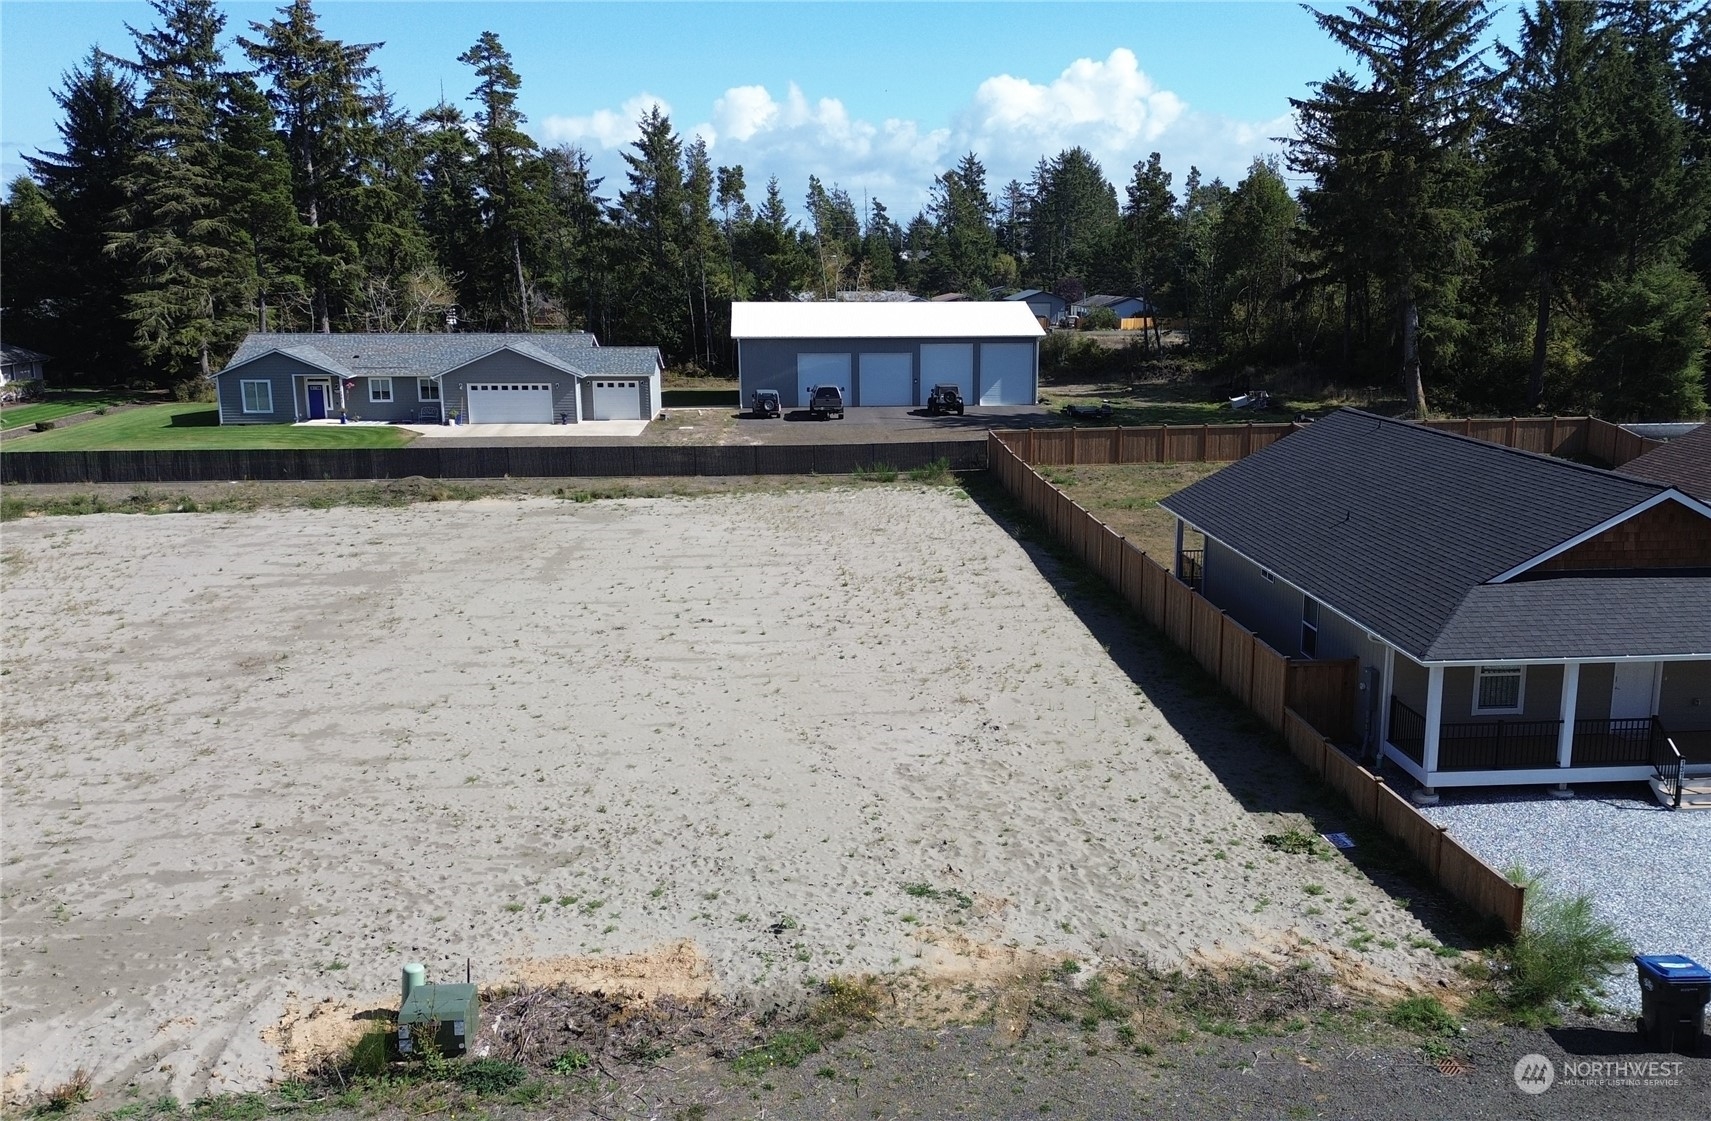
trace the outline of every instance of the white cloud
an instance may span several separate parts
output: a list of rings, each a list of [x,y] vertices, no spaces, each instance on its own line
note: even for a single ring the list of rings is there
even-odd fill
[[[618,110],[599,109],[586,116],[548,116],[541,126],[542,138],[549,143],[570,143],[609,149],[624,147],[639,138],[638,120],[656,105],[669,117],[672,107],[663,99],[644,92],[626,100]]]
[[[788,206],[800,214],[809,174],[842,186],[860,203],[864,194],[885,199],[895,219],[904,221],[927,200],[934,177],[971,149],[981,156],[989,171],[989,188],[995,196],[1009,178],[1026,179],[1037,161],[1077,144],[1090,150],[1120,193],[1135,163],[1157,149],[1180,185],[1191,163],[1233,184],[1255,156],[1277,151],[1271,137],[1287,134],[1293,125],[1287,115],[1270,121],[1243,122],[1197,112],[1173,91],[1161,89],[1143,70],[1133,50],[1118,48],[1103,60],[1079,58],[1048,82],[1003,73],[979,83],[966,105],[941,126],[899,117],[876,122],[854,117],[836,97],[811,98],[793,81],[779,97],[763,85],[732,86],[712,102],[704,121],[683,131],[706,139],[716,165],[744,165],[752,201],[759,201],[769,176],[777,175]],[[547,141],[582,143],[609,174],[618,172],[615,152],[601,160],[599,150],[621,149],[636,138],[635,120],[653,103],[671,112],[661,99],[644,93],[628,100],[617,110],[601,109],[584,116],[551,116],[543,128]]]

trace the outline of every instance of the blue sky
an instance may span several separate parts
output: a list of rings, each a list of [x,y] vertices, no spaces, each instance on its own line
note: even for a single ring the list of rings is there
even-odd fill
[[[635,119],[652,101],[663,103],[678,131],[706,136],[715,164],[744,164],[752,199],[775,174],[792,209],[800,211],[809,173],[885,203],[902,220],[923,203],[933,176],[971,148],[983,157],[994,191],[1011,177],[1025,179],[1036,160],[1078,143],[1092,151],[1120,192],[1135,161],[1158,149],[1179,186],[1191,163],[1234,182],[1254,156],[1277,150],[1271,138],[1289,131],[1289,100],[1348,61],[1317,29],[1310,14],[1294,3],[710,3],[424,2],[420,0],[327,0],[316,5],[325,34],[353,42],[385,41],[375,60],[401,104],[420,112],[442,95],[462,103],[475,79],[456,59],[485,30],[495,30],[515,58],[529,130],[541,144],[581,144],[615,190]],[[0,169],[7,180],[25,170],[20,154],[56,147],[54,88],[96,41],[113,53],[130,54],[125,24],[152,26],[154,15],[146,3],[0,0]],[[226,2],[229,36],[271,16],[279,3]]]

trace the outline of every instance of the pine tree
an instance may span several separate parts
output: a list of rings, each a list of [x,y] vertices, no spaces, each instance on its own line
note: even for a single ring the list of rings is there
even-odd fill
[[[657,104],[638,121],[640,136],[625,154],[628,189],[620,192],[619,203],[626,270],[625,296],[622,321],[624,338],[654,342],[675,358],[693,347],[694,323],[686,266],[688,245],[687,230],[690,203],[684,181],[684,156],[682,142]]]
[[[443,101],[419,116],[411,160],[418,173],[421,223],[438,269],[457,295],[457,306],[467,301],[474,312],[476,287],[465,271],[481,253],[482,217],[477,185],[477,150],[469,135],[467,118],[457,106]]]
[[[305,268],[313,259],[311,231],[301,223],[293,200],[291,167],[285,144],[275,130],[271,104],[249,77],[239,75],[228,80],[220,123],[222,210],[229,215],[238,236],[238,250],[245,255],[242,269],[234,268],[234,280],[249,288],[254,328],[264,332],[283,326],[281,303],[297,303],[306,295]]]
[[[1132,178],[1126,188],[1126,202],[1122,217],[1127,243],[1125,247],[1134,290],[1159,310],[1172,298],[1170,276],[1178,254],[1178,232],[1175,212],[1177,200],[1171,189],[1172,175],[1163,169],[1160,153],[1154,152],[1134,165]]]
[[[250,266],[241,231],[227,210],[221,132],[222,107],[228,80],[218,43],[225,21],[211,0],[150,0],[161,26],[147,31],[130,28],[138,58],[126,65],[144,84],[139,129],[141,151],[123,185],[129,200],[125,227],[110,243],[131,269],[127,317],[135,326],[137,351],[162,379],[199,394],[219,355],[230,352],[250,323],[248,305],[251,293],[245,279]]]
[[[512,60],[495,33],[487,31],[457,60],[474,68],[480,81],[469,98],[476,103],[477,180],[480,186],[487,251],[483,256],[478,285],[487,285],[508,329],[529,331],[531,323],[530,285],[525,266],[525,241],[532,242],[545,220],[545,167],[539,162],[535,142],[520,128],[526,119],[517,107],[521,79],[512,66]]]
[[[269,23],[251,22],[256,38],[237,39],[270,86],[269,98],[286,141],[294,202],[312,240],[303,268],[311,286],[311,311],[314,329],[325,332],[361,301],[364,284],[360,230],[365,148],[375,139],[371,104],[362,87],[376,75],[369,56],[382,44],[347,45],[324,36],[309,0],[291,0]]]
[[[1315,148],[1319,137],[1304,135],[1296,144],[1298,163],[1333,157],[1351,163],[1353,173],[1366,180],[1370,223],[1380,240],[1371,248],[1398,321],[1401,378],[1414,414],[1424,416],[1427,408],[1421,353],[1422,322],[1430,333],[1433,315],[1452,316],[1456,284],[1466,275],[1471,254],[1470,238],[1477,219],[1471,142],[1483,119],[1490,75],[1479,57],[1479,41],[1489,21],[1479,0],[1376,0],[1343,16],[1315,12],[1319,26],[1363,63],[1370,81],[1352,88],[1317,86],[1315,97],[1295,104],[1298,111],[1319,115],[1333,112],[1358,115],[1362,125],[1344,132],[1367,142],[1361,149],[1324,152]]]
[[[970,151],[954,167],[936,178],[929,210],[936,228],[936,245],[925,265],[931,286],[940,291],[955,291],[985,297],[993,272],[997,251],[996,236],[992,227],[994,209],[986,188],[986,169],[977,156]]]
[[[0,251],[6,254],[8,329],[16,334],[21,295],[46,301],[38,348],[56,356],[56,379],[84,377],[112,382],[128,372],[134,360],[131,325],[125,317],[127,274],[123,262],[106,252],[107,243],[120,231],[126,199],[122,185],[132,171],[138,144],[134,83],[97,49],[82,64],[62,78],[62,89],[53,94],[64,116],[57,125],[63,151],[24,157],[55,219],[49,243],[39,247],[54,267],[46,274],[26,283],[13,258],[14,245],[0,239]]]

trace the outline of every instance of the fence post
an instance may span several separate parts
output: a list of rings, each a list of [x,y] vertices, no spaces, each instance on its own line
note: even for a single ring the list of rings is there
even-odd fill
[[[1209,437],[1209,424],[1203,424],[1200,438],[1199,451],[1199,462],[1203,463],[1207,461],[1207,456]]]
[[[1170,426],[1167,422],[1160,426],[1161,433],[1160,442],[1160,454],[1158,462],[1163,463],[1173,462],[1170,458]]]
[[[1111,434],[1112,444],[1110,463],[1116,465],[1122,463],[1122,429],[1120,425],[1113,427]]]
[[[1242,458],[1245,458],[1252,454],[1253,427],[1253,421],[1248,421],[1245,426],[1242,450]]]

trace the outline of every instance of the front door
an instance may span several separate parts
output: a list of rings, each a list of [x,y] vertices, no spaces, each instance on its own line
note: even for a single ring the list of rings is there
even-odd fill
[[[1615,720],[1648,718],[1652,716],[1657,664],[1649,662],[1615,662],[1610,707],[1610,719]]]
[[[309,419],[316,420],[326,419],[327,413],[327,387],[320,384],[309,384],[307,390]]]

